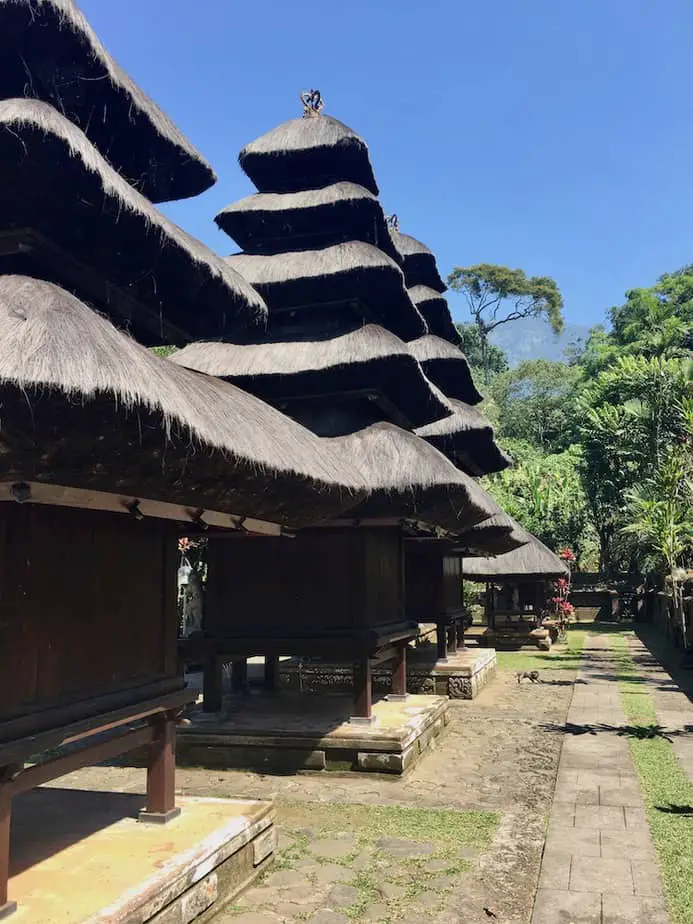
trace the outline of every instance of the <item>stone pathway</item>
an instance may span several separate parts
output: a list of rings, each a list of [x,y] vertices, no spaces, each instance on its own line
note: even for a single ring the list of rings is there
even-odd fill
[[[639,783],[630,757],[627,738],[606,730],[591,731],[584,726],[622,726],[627,723],[620,703],[616,668],[610,654],[608,636],[589,636],[566,724],[570,734],[564,741],[531,924],[669,924],[655,853],[647,824]]]

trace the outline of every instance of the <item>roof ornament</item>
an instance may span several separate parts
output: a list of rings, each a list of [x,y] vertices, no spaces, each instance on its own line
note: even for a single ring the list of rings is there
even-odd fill
[[[393,213],[393,214],[386,216],[386,223],[389,230],[398,232],[400,228],[400,224],[399,219],[397,215]]]
[[[324,107],[324,103],[320,91],[316,89],[311,89],[306,91],[301,92],[300,97],[303,107],[304,112],[303,114],[304,118],[314,117],[320,115]]]

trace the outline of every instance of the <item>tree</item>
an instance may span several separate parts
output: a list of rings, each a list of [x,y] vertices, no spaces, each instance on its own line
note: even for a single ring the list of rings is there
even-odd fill
[[[484,359],[480,332],[478,326],[472,323],[457,323],[456,327],[462,340],[461,347],[474,373],[479,372],[483,375],[484,365]],[[487,360],[489,375],[496,375],[508,371],[509,365],[505,351],[492,343],[487,344]]]
[[[448,286],[464,295],[478,333],[485,385],[489,385],[491,372],[489,334],[500,325],[523,318],[532,317],[546,317],[555,333],[560,332],[563,326],[562,308],[563,301],[555,280],[549,277],[527,277],[523,270],[488,264],[478,264],[467,268],[455,268],[448,278]]]
[[[579,370],[564,363],[538,359],[523,362],[515,368],[496,376],[491,387],[491,394],[499,409],[498,418],[498,434],[500,438],[523,439],[549,453],[562,452],[573,442],[574,429],[572,408],[574,393],[580,374]]]

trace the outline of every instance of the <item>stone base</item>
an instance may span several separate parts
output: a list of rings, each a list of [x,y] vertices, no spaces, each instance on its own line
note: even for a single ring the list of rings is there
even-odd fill
[[[36,924],[59,921],[63,924],[188,924],[193,921],[203,924],[211,919],[265,868],[277,847],[272,803],[180,797],[181,815],[166,825],[143,825],[136,820],[144,798],[132,794],[75,790],[46,786],[16,797],[13,801],[11,860],[9,893],[18,910],[6,920]]]
[[[266,770],[353,770],[402,774],[414,764],[443,730],[448,721],[448,699],[435,696],[410,696],[403,702],[376,701],[373,706],[374,723],[364,725],[349,721],[353,710],[353,697],[314,697],[287,693],[278,696],[259,693],[225,696],[223,714],[204,714],[199,706],[188,713],[192,724],[179,728],[177,736],[177,763],[216,768],[248,768]]]
[[[473,639],[481,646],[492,646],[496,649],[502,650],[536,649],[550,651],[552,644],[551,634],[547,628],[521,628],[513,626],[506,628],[501,627],[495,630],[488,627],[476,625],[469,628],[465,634],[467,638]]]
[[[497,660],[495,649],[474,647],[459,650],[445,660],[436,659],[436,648],[431,644],[409,649],[407,656],[407,691],[413,694],[448,696],[452,699],[472,699],[495,677]],[[344,664],[302,662],[298,659],[290,659],[280,664],[280,682],[283,687],[296,693],[347,694],[353,690],[352,667]],[[387,666],[373,670],[373,690],[386,695],[391,688],[392,672]]]

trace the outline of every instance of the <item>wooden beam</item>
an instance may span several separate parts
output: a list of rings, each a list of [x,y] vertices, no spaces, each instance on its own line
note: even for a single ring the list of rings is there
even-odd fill
[[[9,900],[8,890],[9,876],[10,835],[11,819],[11,802],[12,792],[10,783],[0,783],[0,919],[4,919],[14,912],[17,907],[16,903]]]
[[[266,536],[281,536],[282,526],[270,522],[212,510],[201,510],[182,505],[126,495],[113,494],[85,489],[15,479],[0,482],[0,502],[17,502],[16,488],[18,484],[29,489],[29,494],[25,502],[30,503],[114,512],[129,516],[170,520],[194,526],[202,521],[206,526]]]
[[[266,656],[264,670],[264,689],[269,692],[277,692],[279,688],[279,658],[276,656]]]
[[[371,671],[370,661],[368,655],[364,653],[354,664],[353,670],[354,674],[354,718],[371,721],[372,717],[372,694]]]
[[[213,655],[207,659],[204,665],[203,680],[203,712],[208,713],[217,713],[222,710],[223,698],[223,660],[220,656]]]
[[[407,668],[406,645],[400,645],[398,647],[393,666],[392,683],[392,693],[394,697],[403,698],[407,696]]]

